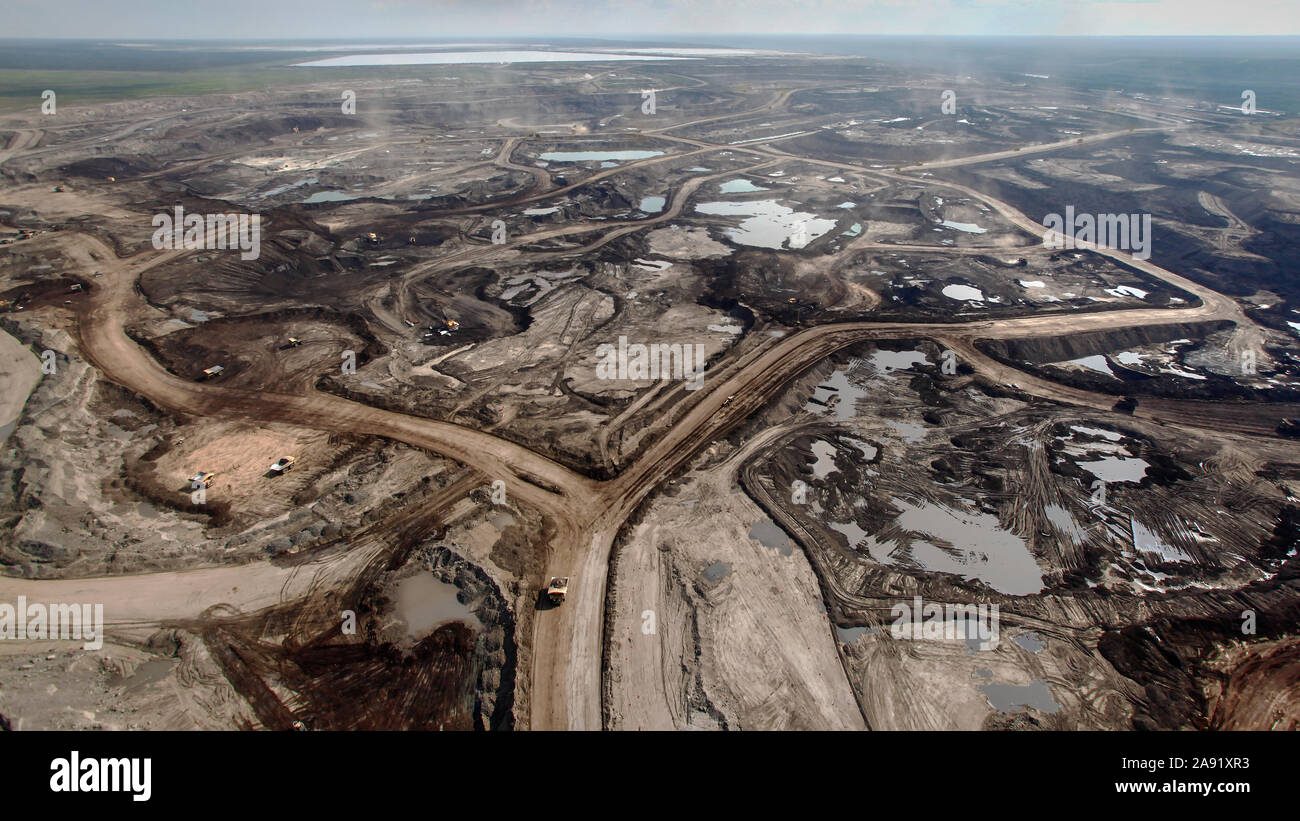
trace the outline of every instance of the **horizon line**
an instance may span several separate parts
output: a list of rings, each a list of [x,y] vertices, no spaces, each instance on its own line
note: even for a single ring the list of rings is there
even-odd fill
[[[634,35],[607,34],[597,35],[492,34],[498,40],[621,40],[631,42],[645,41],[663,37],[724,38],[751,37],[778,38],[802,37],[815,38],[873,38],[882,39],[916,37],[939,39],[989,40],[998,39],[1228,39],[1234,38],[1247,39],[1300,39],[1300,33],[1271,34],[1065,34],[1011,33],[986,34],[880,33],[796,33],[745,32],[722,34],[702,34],[687,32],[645,32]],[[133,37],[142,41],[210,43],[231,42],[367,42],[408,41],[415,39],[412,35],[384,37],[262,37],[212,38],[149,36]],[[61,37],[10,35],[0,37],[0,42],[15,40],[49,41],[108,42],[132,39],[132,36]],[[437,37],[445,42],[469,38],[481,39],[490,35],[457,34]]]

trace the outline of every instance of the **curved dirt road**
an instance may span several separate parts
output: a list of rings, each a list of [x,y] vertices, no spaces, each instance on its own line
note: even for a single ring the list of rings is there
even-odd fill
[[[961,352],[977,370],[1004,382],[1010,372],[1025,390],[1060,401],[1096,407],[1113,405],[1113,399],[1037,380],[979,355],[972,343],[979,338],[1022,338],[1092,330],[1215,319],[1228,319],[1248,334],[1252,326],[1236,302],[1153,264],[1110,249],[1096,248],[1099,253],[1197,295],[1203,304],[1183,309],[1140,309],[1076,315],[1049,315],[965,323],[841,323],[809,329],[751,351],[725,368],[726,378],[708,385],[666,433],[653,442],[614,479],[598,483],[520,445],[466,427],[382,410],[326,394],[295,395],[248,391],[186,381],[167,372],[123,332],[126,325],[147,308],[134,286],[140,273],[185,252],[167,252],[120,260],[98,239],[68,232],[59,238],[105,274],[92,291],[78,321],[83,354],[109,378],[160,405],[190,413],[281,421],[318,429],[384,437],[428,449],[473,467],[486,476],[507,478],[510,492],[539,510],[556,526],[549,550],[548,573],[571,576],[571,594],[566,606],[540,612],[535,620],[529,725],[536,729],[600,729],[600,674],[604,601],[610,551],[619,528],[646,496],[714,439],[745,420],[795,376],[836,350],[866,338],[934,338]],[[960,185],[930,181],[933,186],[961,191],[982,201],[1035,237],[1044,229],[1007,204]],[[806,159],[755,144],[743,148],[778,161],[797,161],[847,169],[869,176],[913,183],[918,180],[841,163]],[[695,188],[688,183],[676,192],[669,210],[655,219],[614,227],[591,244],[596,247],[619,235],[677,215]],[[36,598],[57,582],[12,581],[2,588]],[[473,247],[429,266],[426,270],[480,258]],[[568,227],[543,233],[557,236],[612,228],[609,224]],[[673,157],[735,148],[675,137],[699,148]],[[128,586],[157,582],[147,576],[98,581]],[[219,586],[224,567],[191,572],[208,575]],[[91,263],[88,252],[93,249],[107,262]],[[554,196],[564,188],[537,196]]]

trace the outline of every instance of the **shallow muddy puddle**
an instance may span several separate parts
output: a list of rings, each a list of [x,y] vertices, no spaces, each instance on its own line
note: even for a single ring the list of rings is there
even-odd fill
[[[864,635],[874,634],[878,632],[878,628],[862,626],[845,628],[836,626],[836,630],[839,641],[844,644],[851,644]]]
[[[1131,532],[1135,551],[1156,554],[1164,561],[1171,562],[1186,562],[1192,560],[1192,556],[1179,547],[1167,544],[1155,533],[1147,528],[1137,520],[1130,517]]]
[[[943,220],[941,224],[945,227],[967,233],[980,234],[986,233],[987,229],[981,227],[975,224],[956,222],[948,220]]]
[[[926,571],[949,573],[981,581],[997,591],[1010,595],[1029,595],[1043,590],[1042,572],[1023,539],[1000,527],[997,517],[991,514],[960,511],[927,501],[918,504],[896,497],[892,503],[903,511],[895,521],[899,528],[952,545],[948,551],[920,538],[911,541],[910,560]],[[871,538],[862,540],[874,560],[887,565],[898,564],[894,543],[882,544]],[[850,546],[855,545],[846,525],[830,525],[850,538]]]
[[[954,284],[943,287],[942,294],[947,297],[957,300],[968,301],[984,301],[984,296],[981,290],[975,287],[959,284]]]
[[[563,151],[547,152],[540,155],[540,159],[552,162],[618,161],[646,159],[663,155],[662,151],[642,150],[608,150],[606,151]]]
[[[1077,466],[1091,473],[1097,478],[1105,482],[1129,482],[1136,483],[1141,482],[1149,465],[1145,460],[1138,458],[1105,457],[1099,460],[1086,462],[1082,461],[1076,462]]]
[[[1061,708],[1052,695],[1049,685],[1041,679],[1034,679],[1027,685],[1016,685],[991,682],[979,685],[992,707],[999,712],[1013,711],[1025,707],[1033,708],[1045,713],[1055,713]]]
[[[871,364],[878,371],[886,374],[896,370],[907,370],[916,364],[930,364],[925,354],[919,350],[903,351],[896,351],[876,350],[871,356]]]
[[[884,420],[886,425],[893,429],[907,444],[914,444],[920,442],[926,437],[927,431],[926,427],[922,424],[895,420]]]
[[[761,187],[755,185],[750,180],[741,178],[728,181],[720,184],[719,188],[722,193],[744,193],[761,192],[770,190],[769,188]]]
[[[1032,653],[1038,653],[1046,646],[1040,635],[1033,633],[1025,633],[1013,637],[1013,641],[1024,649]]]
[[[408,633],[412,638],[423,638],[443,624],[453,621],[463,622],[475,631],[482,630],[482,625],[467,605],[460,602],[457,597],[458,590],[454,585],[440,581],[430,573],[420,573],[397,582],[395,594],[397,616],[407,625]]]
[[[848,437],[844,437],[847,441],[862,452],[864,461],[869,462],[875,458],[878,452],[878,448],[874,445],[868,442]]]
[[[816,388],[811,398],[804,406],[804,410],[819,414],[825,414],[828,406],[833,405],[836,421],[850,421],[856,417],[856,401],[866,395],[866,391],[853,384],[848,378],[847,371],[837,369],[833,374]]]
[[[1105,356],[1101,355],[1092,355],[1077,359],[1069,360],[1067,364],[1075,364],[1106,375],[1114,377],[1114,373],[1111,369]]]
[[[351,201],[358,198],[355,196],[335,191],[324,191],[313,193],[302,202],[305,204],[311,204],[327,202],[336,202]]]
[[[816,459],[812,467],[815,478],[823,478],[835,471],[834,458],[837,449],[829,443],[822,440],[817,440],[812,445],[812,452]]]
[[[879,545],[870,535],[855,522],[839,523],[841,522],[828,521],[828,526],[833,530],[845,536],[850,549],[861,549],[864,545],[875,557],[875,550]]]
[[[169,675],[176,663],[169,659],[150,659],[138,665],[130,677],[122,677],[119,673],[114,673],[109,676],[106,683],[111,687],[123,686],[127,692],[132,692],[138,690],[150,684],[161,680]]]
[[[748,532],[749,537],[766,547],[776,550],[783,556],[788,556],[792,554],[795,545],[781,528],[769,520],[762,520],[752,524]]]
[[[1070,429],[1075,432],[1082,433],[1094,436],[1099,436],[1113,442],[1118,442],[1123,437],[1120,433],[1103,429],[1083,426],[1071,425]]]
[[[697,204],[694,209],[699,213],[712,215],[749,217],[741,221],[738,227],[725,229],[724,234],[739,244],[772,249],[802,248],[836,227],[837,221],[818,217],[810,213],[798,212],[773,200],[757,200],[740,202],[708,202]]]
[[[731,573],[731,567],[728,563],[720,561],[716,561],[703,570],[701,575],[706,581],[713,582],[719,581],[723,578]]]

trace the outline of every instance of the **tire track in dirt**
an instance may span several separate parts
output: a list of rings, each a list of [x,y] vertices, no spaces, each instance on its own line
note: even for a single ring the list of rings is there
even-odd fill
[[[521,446],[469,428],[381,410],[320,393],[306,396],[237,390],[187,382],[170,375],[124,333],[140,273],[183,252],[171,252],[119,261],[99,240],[74,234],[104,255],[104,283],[77,322],[84,353],[109,378],[166,407],[198,414],[282,421],[319,429],[385,437],[437,452],[489,475],[512,477],[511,493],[541,511],[555,527],[549,546],[548,573],[571,576],[570,604],[538,615],[532,639],[531,727],[542,729],[596,729],[601,726],[600,681],[604,595],[613,540],[621,524],[650,493],[712,440],[740,424],[794,377],[834,351],[867,338],[933,338],[961,350],[976,369],[1002,382],[1009,372],[1025,390],[1054,400],[1094,407],[1114,399],[1037,380],[979,354],[972,344],[976,338],[1016,338],[1208,319],[1228,319],[1242,328],[1251,325],[1235,301],[1152,264],[1112,249],[1092,250],[1199,296],[1203,304],[1183,310],[1143,309],[1072,316],[1051,315],[958,324],[924,323],[843,323],[812,328],[750,353],[729,377],[703,392],[668,431],[651,444],[616,479],[597,483]],[[694,144],[698,149],[646,162],[659,162],[719,150],[743,150],[767,155],[775,161],[807,162],[914,185],[919,180],[848,164],[803,158],[754,144],[738,148],[662,135],[666,139]],[[567,256],[601,246],[618,236],[676,216],[703,178],[678,190],[670,210],[654,219],[616,228],[586,247],[557,252]],[[1042,235],[1043,228],[1006,204],[958,184],[927,183],[963,192],[986,203],[1031,235]],[[14,580],[0,584],[30,595],[64,583]],[[482,250],[471,248],[426,267],[425,272],[480,256]],[[627,169],[614,169],[533,198],[557,195]],[[531,237],[529,241],[610,227],[574,226]],[[500,208],[513,201],[461,209],[460,213]],[[130,577],[101,583],[141,582]]]

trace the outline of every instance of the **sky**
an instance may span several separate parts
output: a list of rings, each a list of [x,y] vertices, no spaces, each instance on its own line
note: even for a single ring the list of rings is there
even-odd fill
[[[1300,0],[0,0],[0,38],[308,39],[562,36],[629,37],[683,33],[698,35],[767,34],[1082,35],[1300,35]]]

